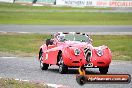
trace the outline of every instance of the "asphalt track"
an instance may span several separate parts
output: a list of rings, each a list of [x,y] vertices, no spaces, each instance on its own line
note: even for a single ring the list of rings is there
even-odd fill
[[[78,85],[75,79],[76,79],[76,76],[78,73],[77,69],[70,69],[68,74],[59,74],[58,71],[58,67],[56,66],[52,66],[46,71],[42,71],[39,67],[39,63],[37,59],[38,58],[32,57],[0,57],[0,77],[17,78],[24,80],[28,80],[36,82],[45,82],[49,83],[62,85],[67,86],[71,88],[131,88],[132,86],[132,82],[131,82],[128,84],[114,84],[110,83],[106,84],[101,83],[99,84],[86,84],[83,86]],[[113,61],[110,66],[108,74],[128,74],[132,75],[132,71],[131,66],[132,68],[132,62],[130,61]],[[99,74],[99,72],[97,68],[89,68],[91,69],[87,69],[86,73],[89,74]]]
[[[15,32],[28,33],[26,32],[33,33],[42,33],[57,32],[80,32],[80,31],[83,32],[97,33],[101,33],[101,34],[105,33],[108,34],[106,33],[110,34],[108,33],[115,34],[113,33],[119,34],[121,33],[132,34],[132,25],[126,25],[122,26],[124,25],[120,26],[122,25],[117,26],[115,25],[107,26],[101,25],[97,26],[93,25],[89,26],[83,25],[85,26],[72,26],[56,25],[2,25],[1,23],[0,28],[0,32]]]

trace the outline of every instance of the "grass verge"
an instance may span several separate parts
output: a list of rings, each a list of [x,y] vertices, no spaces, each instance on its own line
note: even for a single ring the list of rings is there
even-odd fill
[[[20,56],[36,56],[36,55],[38,52],[40,45],[42,45],[45,39],[46,39],[50,36],[49,35],[37,34],[18,34],[11,33],[7,34],[0,34],[0,51],[3,55],[2,51],[3,52],[7,53],[7,55],[10,54],[14,54]]]
[[[90,8],[79,8],[61,7],[40,7],[22,6],[14,4],[6,4],[0,3],[0,24],[34,24],[51,25],[132,25],[132,13],[106,13],[84,12],[75,12],[71,10],[90,10],[92,9]],[[56,11],[57,10],[59,10],[64,11],[62,12]],[[70,12],[64,12],[70,10],[72,11]]]
[[[0,24],[30,24],[35,25],[39,24],[44,25],[132,25],[132,13],[96,13],[80,12],[62,12],[64,13],[56,12],[8,12],[2,11],[4,12],[0,12]]]
[[[44,43],[46,39],[50,37],[50,35],[46,34],[15,34],[9,33],[11,34],[0,34],[0,52],[4,52],[8,54],[14,54],[20,56],[36,56],[38,55],[39,47]],[[132,36],[130,35],[126,36],[128,35],[94,35],[90,37],[93,39],[93,46],[106,45],[110,48],[113,54],[113,59],[116,60],[132,60],[132,48],[131,50],[132,44]]]
[[[5,78],[0,78],[0,88],[50,88],[52,87],[48,87],[47,85],[43,86],[45,85],[35,84],[29,82],[17,81],[13,79]]]
[[[132,60],[132,48],[131,50],[132,44],[132,35],[96,35],[92,36],[93,41],[94,39],[93,44],[94,46],[105,45],[106,45],[111,49],[114,61],[115,60]]]

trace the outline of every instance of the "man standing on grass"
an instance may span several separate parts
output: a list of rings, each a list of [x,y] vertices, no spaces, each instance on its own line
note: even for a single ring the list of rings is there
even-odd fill
[[[32,4],[33,2],[33,4],[37,2],[37,0],[33,0]]]
[[[13,0],[13,3],[15,3],[15,0]]]

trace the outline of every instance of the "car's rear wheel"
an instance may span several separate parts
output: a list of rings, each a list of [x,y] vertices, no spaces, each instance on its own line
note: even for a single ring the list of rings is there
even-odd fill
[[[44,63],[43,60],[43,55],[42,54],[44,53],[40,53],[40,68],[43,70],[47,70],[49,66],[49,64]]]
[[[68,68],[64,63],[62,56],[62,53],[59,57],[59,63],[58,61],[59,69],[59,73],[64,74],[68,72]]]
[[[99,70],[101,74],[107,74],[109,67],[109,66],[105,67],[99,67]]]

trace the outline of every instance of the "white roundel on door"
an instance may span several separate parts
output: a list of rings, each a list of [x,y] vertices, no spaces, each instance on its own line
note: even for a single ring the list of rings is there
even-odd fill
[[[46,56],[45,60],[49,59],[48,58],[48,54],[46,52]]]

